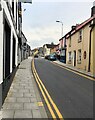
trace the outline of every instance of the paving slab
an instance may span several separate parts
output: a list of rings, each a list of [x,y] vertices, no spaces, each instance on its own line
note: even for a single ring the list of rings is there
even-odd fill
[[[2,113],[3,118],[13,118],[14,116],[15,111],[13,110],[3,110]]]
[[[29,98],[17,98],[17,102],[21,102],[26,103],[24,102],[29,103],[31,102],[31,99]]]
[[[21,119],[26,118],[48,118],[44,107],[45,106],[39,107],[38,102],[42,101],[41,100],[40,94],[38,89],[36,83],[32,74],[31,67],[31,63],[32,57],[31,59],[27,59],[22,62],[21,63],[18,70],[17,71],[15,76],[8,93],[4,103],[0,112],[0,118],[2,115],[2,118],[23,118]]]
[[[33,118],[32,111],[30,110],[21,110],[23,111],[19,110],[16,110],[14,116],[14,118]]]
[[[24,103],[24,109],[31,109],[32,110],[37,109],[38,111],[39,108],[37,104],[37,102],[33,102],[29,103]]]

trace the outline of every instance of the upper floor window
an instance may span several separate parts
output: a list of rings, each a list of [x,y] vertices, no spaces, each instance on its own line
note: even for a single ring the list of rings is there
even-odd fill
[[[81,42],[82,40],[82,30],[80,30],[79,33],[78,42]]]
[[[69,57],[68,55],[69,59],[69,62],[71,62],[71,52],[69,52]]]
[[[71,37],[70,35],[69,43],[69,47],[71,47]]]

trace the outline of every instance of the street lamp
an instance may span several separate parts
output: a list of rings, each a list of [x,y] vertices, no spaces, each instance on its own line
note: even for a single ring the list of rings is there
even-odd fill
[[[62,38],[63,36],[63,22],[61,21],[55,21],[61,23],[62,25]]]

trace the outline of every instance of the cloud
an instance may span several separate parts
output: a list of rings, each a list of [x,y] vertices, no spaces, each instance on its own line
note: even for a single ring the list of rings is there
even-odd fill
[[[31,46],[31,48],[39,47],[45,45],[43,44],[54,42],[56,45],[58,43],[59,39],[61,36],[61,31],[60,30],[62,29],[59,29],[59,31],[57,26],[47,26],[49,27],[44,26],[46,27],[34,28],[33,29],[29,27],[30,28],[26,27],[28,28],[26,29],[23,28],[23,31],[27,39]]]

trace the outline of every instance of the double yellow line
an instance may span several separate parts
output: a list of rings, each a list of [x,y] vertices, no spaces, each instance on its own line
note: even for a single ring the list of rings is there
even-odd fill
[[[76,71],[72,70],[71,69],[66,67],[53,62],[50,62],[53,64],[57,66],[65,69],[76,74],[86,78],[90,80],[94,80],[95,82],[95,78],[93,78],[84,74],[80,73]]]
[[[62,115],[54,102],[48,92],[46,88],[39,77],[36,71],[34,64],[34,58],[32,61],[32,68],[33,74],[37,83],[42,94],[44,99],[51,114],[52,118],[56,120],[57,118],[55,114],[56,111],[57,114],[59,119],[64,120]],[[55,112],[53,111],[52,107],[54,108]],[[51,102],[52,106],[50,105]],[[47,98],[48,98],[48,99],[47,100]]]

